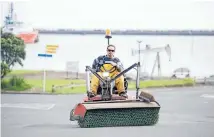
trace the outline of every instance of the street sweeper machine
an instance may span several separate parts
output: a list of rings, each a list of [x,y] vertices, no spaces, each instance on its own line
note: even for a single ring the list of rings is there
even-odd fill
[[[102,72],[100,76],[95,70],[93,70],[90,66],[86,66],[86,82],[87,92],[86,90],[87,95],[81,102],[76,104],[73,108],[70,113],[70,121],[77,121],[80,127],[83,128],[104,127],[127,126],[143,126],[154,125],[158,122],[159,116],[160,105],[155,99],[153,95],[149,93],[144,91],[140,91],[139,83],[140,65],[140,61],[132,65],[121,72],[117,75],[115,77],[111,78],[108,71]],[[136,92],[134,96],[130,96],[126,97],[120,96],[118,94],[115,90],[115,80],[126,73],[132,69],[136,69],[137,74],[136,77]],[[100,82],[98,94],[93,97],[88,96],[88,94],[90,91],[90,72],[98,78]],[[128,86],[128,84],[125,77],[126,85],[123,86]],[[125,92],[129,93],[128,88],[126,87],[127,91]],[[109,39],[108,42],[109,44]]]

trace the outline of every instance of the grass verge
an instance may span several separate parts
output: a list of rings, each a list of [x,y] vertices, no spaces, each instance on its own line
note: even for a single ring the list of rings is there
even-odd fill
[[[52,87],[53,85],[58,86],[68,85],[72,83],[75,84],[85,84],[85,81],[83,80],[76,80],[60,79],[47,79],[46,82],[46,91],[50,93],[52,92]],[[60,93],[64,94],[69,93],[82,93],[86,91],[86,90],[85,86],[80,86],[82,87],[68,88],[64,88],[56,89],[55,93]],[[43,80],[35,79],[26,79],[26,83],[30,84],[33,87],[37,89],[41,89],[42,91],[43,87]]]
[[[66,85],[71,83],[78,84],[83,84],[83,86],[76,87],[72,88],[62,88],[56,89],[55,93],[67,94],[72,93],[85,93],[86,91],[85,81],[83,80],[66,80],[52,79],[48,79],[46,82],[46,91],[50,93],[51,91],[52,93],[52,85],[58,85],[56,86],[62,85]],[[153,80],[141,81],[140,84],[140,88],[144,88],[161,87],[172,87],[189,86],[193,86],[194,84],[194,80],[190,79],[175,79],[173,80]],[[26,82],[36,88],[38,88],[42,89],[43,84],[42,82],[44,81],[40,80],[30,79],[26,79]],[[135,82],[131,81],[129,81],[129,89],[135,89]]]
[[[82,86],[71,88],[60,88],[56,89],[54,93],[64,94],[85,93],[86,93],[86,91],[85,80],[77,80],[59,79],[47,79],[46,82],[46,92],[51,93],[52,91],[52,87],[53,85],[58,86],[68,85],[72,83],[75,84],[81,84]],[[170,87],[189,86],[193,86],[194,84],[194,80],[190,79],[175,79],[171,80],[152,80],[140,81],[140,88],[144,88],[161,87]],[[34,89],[41,92],[43,88],[43,81],[40,79],[25,79],[25,82],[33,87],[33,91]],[[135,89],[135,81],[129,81],[129,89],[131,90]],[[19,91],[21,90],[16,90]]]
[[[185,78],[187,79],[180,79],[164,80],[151,80],[141,81],[140,84],[140,88],[148,88],[163,87],[174,87],[189,86],[193,86],[194,84],[194,80],[189,78]],[[135,82],[131,81],[133,82],[129,82],[129,89],[135,89]]]
[[[8,76],[13,75],[17,75],[30,74],[36,74],[41,72],[43,71],[35,70],[11,70],[13,71],[9,73]]]

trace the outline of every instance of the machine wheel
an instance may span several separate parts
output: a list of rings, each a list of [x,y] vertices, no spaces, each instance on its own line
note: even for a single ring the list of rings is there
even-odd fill
[[[128,86],[128,82],[126,78],[125,77],[124,82],[125,92],[127,93]]]
[[[73,108],[70,112],[70,121],[74,120],[73,119],[73,114],[74,110]]]

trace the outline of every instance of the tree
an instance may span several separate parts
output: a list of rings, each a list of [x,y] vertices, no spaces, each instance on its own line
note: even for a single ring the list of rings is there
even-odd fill
[[[1,37],[1,76],[2,80],[9,72],[11,72],[13,66],[18,63],[19,65],[23,66],[23,65],[22,61],[25,60],[26,54],[24,41],[21,39],[10,33],[0,33],[2,34]]]

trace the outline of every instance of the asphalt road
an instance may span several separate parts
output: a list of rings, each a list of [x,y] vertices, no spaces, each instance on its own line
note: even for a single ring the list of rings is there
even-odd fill
[[[150,90],[161,105],[160,115],[160,119],[158,124],[154,126],[134,127],[124,127],[83,129],[78,126],[76,122],[69,121],[69,114],[74,105],[80,101],[81,101],[84,95],[46,95],[2,94],[2,100],[1,104],[2,110],[1,115],[2,125],[1,129],[2,137],[87,137],[91,136],[96,137],[131,137],[129,136],[138,137],[146,136],[144,137],[214,137],[214,87],[191,87],[187,88],[156,89]]]

